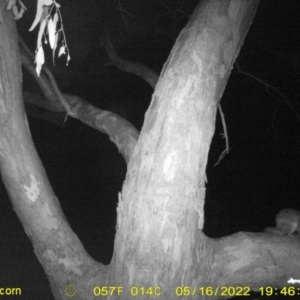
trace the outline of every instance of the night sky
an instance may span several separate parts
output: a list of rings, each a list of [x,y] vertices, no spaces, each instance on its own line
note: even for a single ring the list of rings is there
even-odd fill
[[[229,136],[230,152],[218,165],[214,166],[225,147],[225,140],[220,136],[223,132],[220,115],[217,116],[216,131],[211,146],[207,168],[207,182],[205,233],[211,237],[220,237],[240,231],[262,231],[266,226],[275,226],[275,215],[280,209],[288,207],[300,210],[300,1],[262,0],[232,72],[221,102],[226,121]],[[50,55],[47,64],[52,69],[63,92],[78,95],[100,108],[111,110],[127,119],[140,130],[142,126],[145,113],[151,101],[152,89],[141,79],[126,73],[109,64],[109,59],[103,47],[103,26],[110,30],[115,48],[119,55],[127,59],[143,63],[159,73],[180,31],[186,23],[196,1],[189,1],[180,9],[176,5],[182,1],[81,1],[61,0],[62,14],[71,57],[70,65],[66,67],[62,60],[57,61],[57,68],[53,67]],[[109,141],[108,137],[71,118],[62,126],[29,117],[29,121],[34,141],[53,188],[72,227],[92,256],[99,261],[108,264],[112,254],[115,229],[117,196],[122,187],[126,172],[125,162],[114,145]],[[0,268],[10,270],[12,274],[1,281],[10,286],[22,285],[28,294],[28,299],[51,299],[42,274],[37,280],[42,280],[29,288],[30,280],[24,282],[22,275],[42,270],[33,255],[30,242],[16,217],[2,184],[0,190],[3,200],[3,213],[6,217],[0,220],[0,232],[5,242],[0,245],[0,252],[9,255],[6,261],[0,262]],[[34,52],[37,31],[27,32],[35,15],[35,1],[23,1],[29,10],[18,23],[19,32]],[[24,89],[38,93],[38,88],[24,69]],[[24,255],[28,258],[24,265],[11,265],[17,256]],[[172,3],[172,8],[161,3]],[[37,294],[36,286],[41,286]]]

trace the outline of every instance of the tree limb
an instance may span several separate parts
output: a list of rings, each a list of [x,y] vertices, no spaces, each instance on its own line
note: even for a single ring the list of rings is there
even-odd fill
[[[47,67],[43,66],[43,72],[45,72],[47,76],[41,73],[40,77],[37,76],[34,65],[31,59],[33,57],[22,39],[20,39],[20,48],[22,63],[27,70],[32,74],[39,85],[46,99],[34,97],[25,96],[25,100],[35,105],[54,112],[67,112],[67,114],[100,131],[108,135],[110,140],[115,143],[119,151],[123,156],[127,164],[131,157],[139,135],[138,131],[130,122],[111,112],[100,109],[90,104],[81,97],[64,94],[61,93],[51,72]]]

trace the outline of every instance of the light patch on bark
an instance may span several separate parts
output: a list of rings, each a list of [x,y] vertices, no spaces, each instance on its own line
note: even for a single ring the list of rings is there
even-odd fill
[[[170,182],[173,181],[176,174],[176,166],[178,162],[178,155],[177,151],[172,151],[167,157],[163,165],[163,170],[165,177],[166,181]]]
[[[37,199],[40,194],[39,184],[35,176],[31,174],[30,173],[30,177],[31,181],[30,186],[28,186],[24,185],[25,192],[28,198],[33,202]]]

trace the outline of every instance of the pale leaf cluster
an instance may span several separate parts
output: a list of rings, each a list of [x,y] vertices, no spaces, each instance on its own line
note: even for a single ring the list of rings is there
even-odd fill
[[[61,35],[62,35],[62,41],[58,53],[58,58],[63,54],[67,54],[67,65],[70,58],[69,51],[67,45],[62,23],[62,18],[59,10],[60,6],[55,0],[37,0],[37,10],[36,14],[35,19],[29,30],[31,31],[39,24],[40,24],[38,36],[37,41],[37,45],[35,58],[36,68],[37,73],[39,76],[43,63],[44,65],[45,57],[44,52],[42,44],[42,39],[44,36],[44,42],[47,44],[49,40],[49,43],[52,50],[53,61],[54,63],[54,57],[58,46],[58,42]],[[48,41],[46,40],[48,35]],[[60,25],[58,29],[58,24]]]

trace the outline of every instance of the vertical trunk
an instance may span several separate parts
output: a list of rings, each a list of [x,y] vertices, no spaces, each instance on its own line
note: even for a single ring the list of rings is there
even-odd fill
[[[12,18],[12,12],[5,9],[7,1],[0,1],[0,11],[3,21],[0,25],[0,157],[1,175],[14,209],[23,225],[26,233],[32,241],[35,253],[43,266],[51,284],[52,289],[58,300],[60,295],[64,295],[65,288],[70,282],[70,277],[74,285],[83,286],[82,290],[85,291],[83,276],[89,272],[93,273],[98,265],[88,256],[79,240],[70,228],[62,212],[61,208],[48,180],[46,173],[39,158],[33,143],[24,109],[21,87],[21,65],[18,46],[18,41],[15,22]]]
[[[203,211],[206,176],[205,172],[210,144],[214,132],[217,107],[226,84],[235,59],[254,15],[257,1],[214,0],[201,2],[188,23],[181,33],[164,67],[152,98],[152,103],[146,115],[145,123],[133,156],[128,167],[128,171],[122,194],[119,198],[117,232],[113,260],[115,270],[116,284],[121,284],[125,274],[130,285],[144,286],[149,284],[163,287],[170,297],[170,292],[174,293],[176,286],[204,285],[210,283],[209,271],[212,260],[212,251],[209,241],[202,232],[204,218]]]

